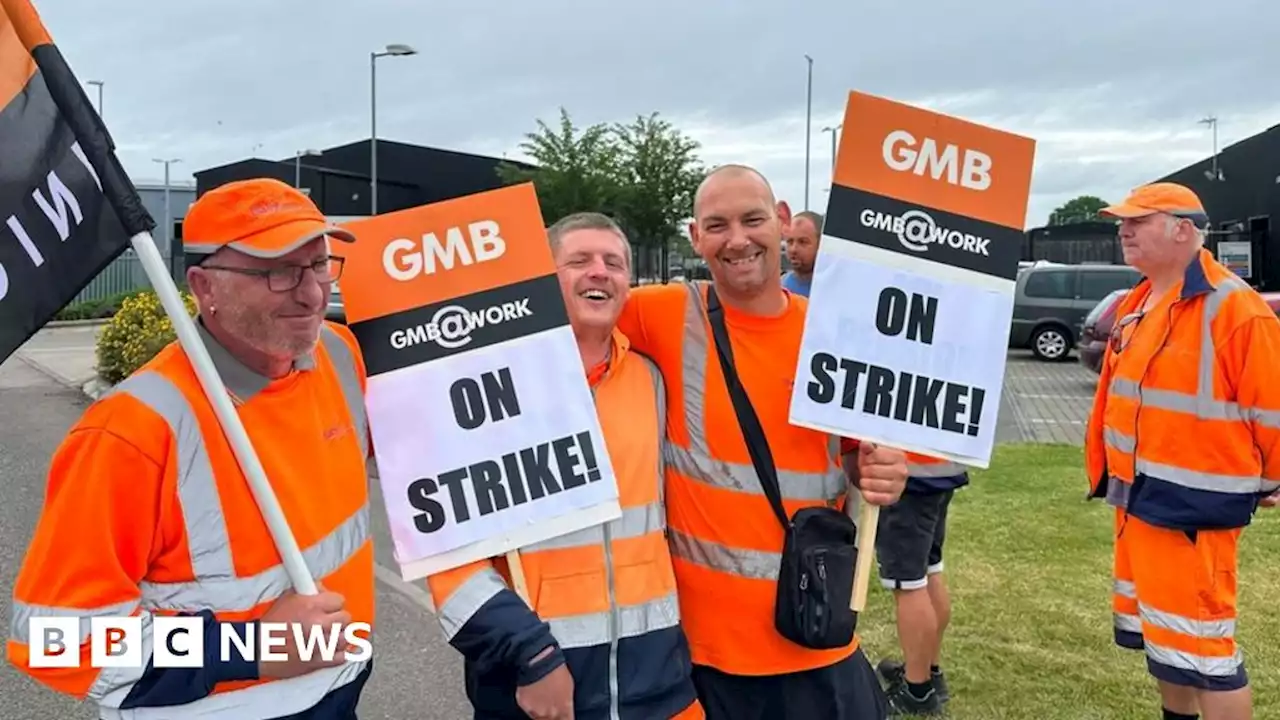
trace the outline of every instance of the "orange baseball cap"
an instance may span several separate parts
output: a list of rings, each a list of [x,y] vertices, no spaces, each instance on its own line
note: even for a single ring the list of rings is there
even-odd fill
[[[1123,202],[1101,209],[1100,215],[1118,218],[1131,218],[1142,217],[1157,213],[1165,213],[1178,217],[1190,219],[1198,226],[1205,226],[1208,221],[1208,216],[1198,196],[1190,188],[1174,183],[1160,182],[1141,186],[1133,190]]]
[[[285,255],[322,236],[349,242],[356,241],[354,234],[331,223],[308,196],[292,186],[271,178],[255,178],[225,184],[205,193],[190,208],[183,222],[183,240],[185,253],[196,261],[225,247],[258,257],[273,258]]]

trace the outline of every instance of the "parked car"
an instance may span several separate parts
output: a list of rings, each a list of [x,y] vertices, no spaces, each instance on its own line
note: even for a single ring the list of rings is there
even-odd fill
[[[1101,364],[1115,319],[1115,312],[1118,305],[1127,294],[1128,289],[1121,289],[1112,292],[1096,305],[1085,319],[1077,348],[1080,363],[1095,373],[1100,373]]]
[[[1078,349],[1081,364],[1095,373],[1100,373],[1101,364],[1116,318],[1116,308],[1128,290],[1121,290],[1113,293],[1103,300],[1086,319]],[[1280,292],[1259,293],[1269,307],[1280,317]]]
[[[1009,345],[1013,348],[1029,348],[1037,358],[1046,361],[1065,361],[1082,334],[1085,319],[1100,301],[1115,291],[1133,287],[1142,277],[1136,269],[1122,265],[1038,265],[1021,270],[1016,282],[1014,309]]]

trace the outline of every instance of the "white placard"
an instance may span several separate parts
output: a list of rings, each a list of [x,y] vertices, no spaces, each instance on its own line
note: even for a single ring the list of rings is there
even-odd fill
[[[940,264],[929,265],[871,246],[823,238],[815,271],[810,311],[802,340],[802,356],[811,361],[799,371],[789,412],[793,423],[932,455],[942,454],[973,467],[985,467],[994,442],[1013,304],[1012,283]]]

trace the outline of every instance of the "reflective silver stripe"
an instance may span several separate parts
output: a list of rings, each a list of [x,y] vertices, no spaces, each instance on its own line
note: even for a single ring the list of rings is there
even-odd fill
[[[1239,670],[1243,662],[1243,656],[1239,650],[1230,657],[1212,657],[1197,655],[1155,644],[1147,638],[1144,643],[1146,655],[1153,661],[1170,667],[1193,672],[1207,676],[1232,676]]]
[[[780,553],[729,547],[682,533],[674,529],[669,529],[669,543],[672,556],[699,565],[718,571],[746,578],[776,581],[781,557]]]
[[[187,612],[209,609],[218,612],[237,612],[246,611],[261,603],[273,601],[292,586],[284,567],[278,565],[248,577],[169,583],[145,582],[141,584],[144,609],[159,608]],[[341,567],[369,541],[369,508],[367,502],[329,534],[303,551],[304,563],[319,582]]]
[[[659,440],[657,464],[658,501],[662,526],[665,527],[665,481],[666,455],[669,450],[669,444],[666,431],[667,427],[666,410],[667,403],[665,382],[658,366],[650,359],[637,353],[636,356],[649,371],[656,404],[656,436]]]
[[[1131,581],[1115,579],[1113,583],[1113,590],[1114,594],[1131,599],[1136,599],[1137,597],[1135,584]]]
[[[357,364],[351,349],[334,330],[327,326],[322,326],[321,341],[336,369],[340,386],[348,407],[362,453],[362,457],[369,457],[367,412],[363,393],[361,387]]]
[[[667,460],[679,473],[689,478],[720,488],[764,496],[764,492],[754,466],[733,463],[702,454],[697,451],[669,444]],[[809,501],[827,501],[840,496],[848,486],[841,470],[822,473],[810,473],[786,470],[779,468],[777,474],[782,496],[786,499]]]
[[[966,472],[965,466],[951,461],[937,463],[907,463],[908,476],[920,478],[937,478],[958,476]]]
[[[317,670],[294,678],[274,680],[238,690],[219,693],[185,705],[173,707],[142,707],[123,710],[113,707],[103,707],[100,711],[101,720],[172,720],[177,717],[186,720],[244,720],[248,718],[282,717],[297,714],[313,707],[327,695],[357,679],[368,664],[367,660]]]
[[[1125,434],[1111,427],[1104,427],[1103,433],[1105,443],[1119,452],[1132,454],[1136,449],[1136,443],[1135,438],[1131,435]]]
[[[710,355],[703,300],[696,283],[685,283],[688,295],[684,324],[682,363],[685,422],[690,441],[688,449],[671,444],[666,460],[685,476],[720,488],[739,491],[763,496],[763,491],[753,465],[732,463],[713,457],[710,451],[705,429],[705,407],[707,382],[706,369]],[[847,484],[842,468],[834,464],[827,471],[819,473],[793,471],[782,468],[777,469],[782,498],[806,501],[819,500],[833,502],[846,492]],[[833,439],[836,444],[830,459],[834,460],[839,439]]]
[[[1251,422],[1270,427],[1280,427],[1280,412],[1240,406],[1238,403],[1213,399],[1212,393],[1206,398],[1180,391],[1149,387],[1140,389],[1136,381],[1124,378],[1113,378],[1109,386],[1110,394],[1132,400],[1140,400],[1144,406],[1192,415],[1199,419]]]
[[[206,450],[201,426],[194,410],[182,392],[172,381],[155,371],[147,370],[129,377],[111,389],[107,395],[126,394],[138,400],[166,422],[174,439],[179,501],[185,525],[193,572],[197,578],[214,581],[233,579],[235,573],[231,554],[229,537],[211,462]]]
[[[679,616],[677,599],[674,593],[641,604],[617,608],[618,624],[617,639],[636,637],[653,631],[675,627],[679,624]],[[547,620],[556,639],[566,649],[605,645],[611,643],[610,624],[611,612],[600,612],[551,619]]]
[[[152,641],[153,631],[151,614],[142,613],[142,636],[137,642],[141,642],[141,659],[138,665],[125,667],[103,667],[87,692],[87,698],[97,702],[100,706],[111,708],[118,707],[126,699],[134,684],[141,679],[152,655]]]
[[[493,597],[508,587],[497,571],[491,567],[486,567],[470,576],[459,586],[439,608],[438,617],[443,629],[446,641],[450,641],[481,607]]]
[[[1258,476],[1232,476],[1191,470],[1170,465],[1153,462],[1139,458],[1135,462],[1135,472],[1147,475],[1185,487],[1222,493],[1247,494],[1263,491],[1272,491],[1280,487],[1280,482],[1265,480]]]
[[[611,536],[615,539],[640,537],[646,534],[663,530],[663,515],[662,506],[658,503],[651,503],[646,505],[623,508],[621,517],[607,523]],[[559,550],[582,547],[598,547],[604,542],[604,525],[596,525],[587,528],[534,543],[522,548],[522,552],[535,552],[547,550]]]
[[[1142,630],[1141,621],[1137,615],[1122,613],[1113,613],[1113,620],[1115,629],[1126,632],[1141,634]]]
[[[93,617],[118,617],[131,615],[139,605],[139,600],[131,600],[115,604],[93,608],[78,608],[35,605],[14,601],[11,608],[10,630],[9,639],[25,644],[30,644],[29,623],[34,618],[58,617],[63,618],[75,616],[79,617],[80,625],[78,644],[82,645],[88,642],[91,629],[91,622]]]
[[[1172,613],[1156,609],[1144,603],[1139,603],[1139,613],[1142,621],[1152,626],[1190,636],[1207,639],[1232,639],[1235,634],[1236,622],[1232,619],[1208,620],[1196,620]]]

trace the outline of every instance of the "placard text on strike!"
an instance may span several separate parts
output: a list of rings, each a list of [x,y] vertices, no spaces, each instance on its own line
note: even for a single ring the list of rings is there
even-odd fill
[[[450,227],[446,229],[443,243],[435,232],[424,232],[419,243],[407,238],[398,238],[389,242],[384,249],[382,259],[384,271],[393,279],[404,282],[411,281],[415,278],[453,269],[458,265],[467,266],[499,259],[505,254],[506,242],[501,235],[498,223],[491,220],[482,220],[468,224],[465,230],[461,227]]]
[[[584,430],[478,461],[467,466],[450,469],[436,476],[415,479],[406,489],[408,503],[420,513],[413,518],[416,528],[424,534],[440,531],[451,518],[456,523],[464,523],[474,518],[467,496],[472,496],[479,516],[484,516],[595,482],[603,478],[590,430]],[[449,393],[456,422],[461,429],[472,431],[492,422],[500,422],[521,416],[520,402],[509,367],[502,367],[495,372],[483,371],[478,378],[461,377],[451,385]],[[446,490],[450,500],[449,509],[435,496]]]
[[[986,153],[972,149],[962,149],[953,144],[945,144],[940,154],[937,140],[926,137],[917,144],[916,137],[906,130],[894,130],[887,134],[882,145],[883,160],[890,169],[901,172],[909,171],[921,177],[927,170],[935,181],[941,179],[945,173],[947,183],[978,191],[987,190],[991,184],[992,158]]]
[[[285,649],[292,638],[302,660],[308,661],[318,654],[323,661],[332,661],[340,651],[346,650],[346,662],[360,662],[372,657],[369,623],[355,622],[341,627],[304,627],[298,623],[259,623],[249,622],[242,632],[228,622],[219,624],[219,660],[224,663],[235,659],[253,662],[281,662],[288,659]],[[158,668],[192,668],[205,666],[205,634],[203,617],[157,616],[151,618],[151,663]],[[123,617],[94,617],[90,619],[90,666],[95,668],[116,667],[145,667],[142,616]],[[28,624],[30,647],[28,664],[32,667],[72,668],[81,666],[81,622],[79,617],[31,617]]]
[[[981,388],[884,367],[860,360],[819,352],[810,358],[811,381],[807,385],[808,398],[823,405],[838,401],[846,409],[909,423],[913,425],[973,436],[979,433],[986,390]],[[938,298],[917,293],[907,294],[897,287],[886,287],[881,291],[876,312],[875,328],[886,337],[899,337],[932,346],[937,319]],[[859,408],[859,389],[863,400]]]

